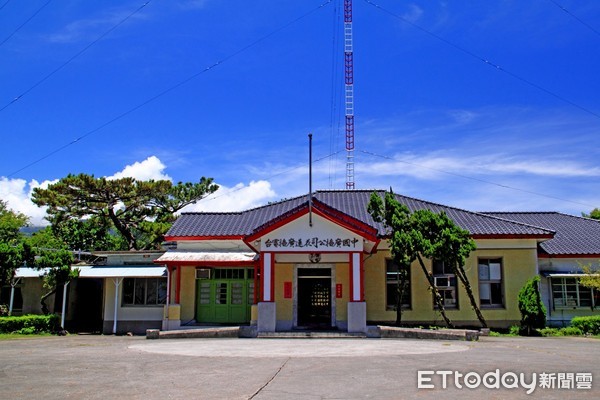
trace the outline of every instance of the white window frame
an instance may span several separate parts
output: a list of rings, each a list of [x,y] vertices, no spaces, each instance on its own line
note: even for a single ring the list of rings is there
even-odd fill
[[[396,304],[388,304],[389,293],[390,287],[393,286],[393,290],[396,291],[399,279],[397,279],[397,273],[392,271],[393,272],[388,272],[389,266],[395,263],[392,259],[386,259],[385,262],[385,302],[386,310],[396,310]],[[412,309],[412,301],[411,268],[409,268],[407,272],[408,272],[408,276],[407,293],[405,294],[405,298],[408,299],[408,303],[401,304],[402,310],[408,310]],[[394,276],[392,275],[396,275],[396,279],[390,279]]]
[[[124,278],[122,289],[121,303],[122,307],[161,307],[166,304],[167,278],[161,277],[135,277],[133,278]],[[157,282],[156,302],[148,302],[148,282],[152,280]],[[144,296],[143,294],[144,302],[142,303],[136,303],[135,289],[139,281],[144,281]],[[133,281],[133,293],[131,293],[132,302],[126,302],[126,298],[130,296],[126,291],[129,285],[125,282],[129,282]],[[161,283],[164,285],[165,295],[163,301],[159,301],[159,290]]]
[[[504,260],[500,257],[479,257],[478,262],[479,298],[480,307],[484,308],[506,308],[506,302],[504,292]],[[500,284],[500,289],[501,303],[492,303],[492,285],[496,285]],[[488,297],[489,303],[483,303],[482,293],[487,293]],[[492,275],[491,268],[492,264],[494,265],[499,264],[498,268]],[[487,273],[485,273],[485,268],[487,268]]]
[[[595,302],[594,289],[583,287],[577,278],[573,277],[552,277],[550,282],[552,297],[552,304],[554,309],[579,309],[577,308],[588,309],[598,306]],[[589,304],[581,305],[582,295],[583,291],[588,297]],[[568,286],[574,286],[574,290],[569,290]],[[557,292],[561,294],[560,298],[556,297]],[[561,304],[557,304],[557,300],[562,300]]]

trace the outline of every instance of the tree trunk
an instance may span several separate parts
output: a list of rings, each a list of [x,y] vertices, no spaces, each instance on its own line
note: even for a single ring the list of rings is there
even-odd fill
[[[483,328],[487,328],[487,324],[484,318],[473,294],[472,288],[464,270],[463,266],[458,265],[457,263],[453,263],[453,268],[456,276],[459,278],[465,289],[469,298],[471,305],[476,314],[477,317],[481,324]]]
[[[445,310],[441,296],[438,291],[435,285],[434,279],[430,272],[426,268],[422,259],[420,255],[417,255],[417,258],[422,269],[429,283],[431,288],[434,296],[434,300],[446,324],[446,328],[453,328],[453,325],[450,320],[447,316]]]
[[[125,227],[119,219],[115,214],[113,209],[109,207],[108,211],[108,215],[114,226],[125,239],[127,241],[129,250],[137,250],[137,242],[131,231]]]
[[[50,314],[50,312],[46,303],[45,302],[47,298],[53,294],[55,294],[57,290],[57,287],[55,287],[49,292],[43,295],[40,300],[42,311],[44,315],[46,315]]]
[[[405,275],[403,274],[401,280],[399,276],[397,287],[396,290],[397,294],[396,309],[396,319],[395,326],[401,326],[402,320],[402,301],[407,285],[407,280]]]

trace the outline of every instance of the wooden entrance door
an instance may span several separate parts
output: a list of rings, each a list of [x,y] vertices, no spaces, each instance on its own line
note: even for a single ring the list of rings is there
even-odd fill
[[[331,293],[331,270],[327,268],[302,268],[298,270],[298,290],[297,294],[298,298],[298,317],[297,326],[313,329],[318,329],[331,328],[331,312],[332,308]]]

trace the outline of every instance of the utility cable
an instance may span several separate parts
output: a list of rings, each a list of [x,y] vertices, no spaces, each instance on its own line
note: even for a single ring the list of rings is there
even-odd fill
[[[49,4],[52,0],[49,0],[36,10],[33,15],[32,15],[20,25],[10,34],[5,39],[0,42],[0,47],[3,45],[14,35],[30,21]],[[8,1],[2,5],[2,9],[7,4],[8,4]]]
[[[45,155],[10,173],[6,177],[11,177],[20,172],[40,162],[90,136],[121,119],[129,115],[160,98],[186,84],[203,74],[215,68],[257,45],[292,25],[321,9],[334,0],[328,0],[297,18],[296,18],[245,46],[198,72],[165,89],[153,96],[116,116],[104,123],[69,142],[49,152]]]
[[[483,57],[478,55],[467,49],[436,34],[419,25],[412,22],[405,18],[374,3],[370,0],[363,0],[368,4],[383,12],[388,14],[440,41],[451,47],[492,67],[499,71],[504,73],[517,80],[528,85],[553,97],[593,116],[600,119],[600,113],[595,112],[568,99],[541,86],[502,67]]]
[[[0,108],[0,113],[39,86],[85,52],[90,48],[116,29],[147,6],[152,0],[148,0],[143,4],[124,18],[107,30],[94,40],[63,63],[19,95],[15,97],[9,102]]]
[[[367,151],[360,150],[362,153],[376,157],[382,158],[425,169],[452,176],[479,182],[503,188],[530,194],[562,201],[592,208],[597,207],[592,205],[571,200],[542,193],[506,185],[491,181],[451,172],[426,166],[416,163],[391,157]]]
[[[226,192],[216,196],[209,196],[202,199],[197,203],[199,203],[203,201],[206,202],[214,200],[229,194],[233,193],[249,188],[249,186],[241,186],[243,187],[234,188]],[[293,172],[293,171],[306,167],[300,164],[300,166],[294,167],[288,169],[266,177],[261,179],[267,181],[275,177]],[[346,150],[341,150],[322,157],[313,161],[313,165],[321,161],[328,159],[337,155]]]
[[[0,6],[0,10],[1,10],[12,0],[6,0],[6,2]]]
[[[590,25],[578,17],[560,4],[557,1],[553,0],[548,0],[551,2],[567,14],[596,34],[600,36],[600,32]]]

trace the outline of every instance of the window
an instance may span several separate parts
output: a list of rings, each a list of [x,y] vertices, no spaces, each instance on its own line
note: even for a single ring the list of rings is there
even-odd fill
[[[504,305],[503,300],[502,277],[502,259],[498,258],[492,259],[479,259],[478,267],[479,271],[479,291],[480,303],[482,306],[501,307]]]
[[[600,291],[594,290],[579,284],[577,278],[569,278],[564,277],[560,278],[551,278],[553,304],[554,308],[592,308],[599,305],[600,299],[598,298]]]
[[[445,308],[458,308],[457,293],[457,282],[456,277],[451,268],[442,261],[434,260],[432,264],[434,283],[441,297]],[[435,298],[434,300],[434,308],[435,306]]]
[[[391,260],[386,260],[386,308],[392,310],[396,310],[398,297],[401,291],[401,308],[411,308],[411,296],[410,273],[410,268],[401,268]],[[400,284],[404,281],[404,287]]]
[[[244,279],[245,269],[241,268],[214,268],[214,279]]]
[[[22,313],[23,303],[23,298],[21,288],[21,282],[15,286],[13,302],[13,307],[12,311],[13,315]],[[12,287],[8,285],[0,288],[0,304],[4,304],[8,308],[10,304],[10,300]]]
[[[167,287],[167,282],[166,278],[125,278],[123,282],[123,299],[122,304],[129,306],[152,306],[161,305],[166,303]]]

